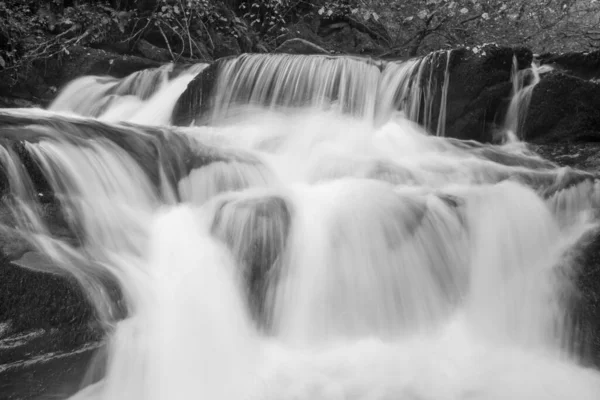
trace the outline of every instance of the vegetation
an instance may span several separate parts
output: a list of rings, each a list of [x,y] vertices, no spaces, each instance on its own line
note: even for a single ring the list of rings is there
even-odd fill
[[[357,26],[376,40],[381,51],[374,55],[410,56],[437,49],[463,45],[470,46],[491,42],[510,45],[526,45],[537,51],[592,50],[600,47],[600,2],[596,0],[264,0],[115,0],[108,1],[79,0],[0,0],[0,70],[22,74],[33,62],[68,55],[72,46],[113,46],[131,51],[143,40],[165,49],[172,60],[220,57],[219,46],[228,43],[239,51],[268,51],[290,36],[288,29],[298,23],[329,25],[345,21]]]

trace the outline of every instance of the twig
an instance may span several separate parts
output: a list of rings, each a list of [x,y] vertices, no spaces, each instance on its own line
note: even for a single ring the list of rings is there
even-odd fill
[[[173,53],[170,45],[166,35],[163,30],[160,24],[157,24],[157,26],[161,34],[170,53],[172,60],[176,61],[175,60],[175,57]]]

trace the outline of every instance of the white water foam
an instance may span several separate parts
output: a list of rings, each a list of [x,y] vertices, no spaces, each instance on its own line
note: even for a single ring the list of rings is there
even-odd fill
[[[141,163],[108,139],[73,144],[59,138],[26,145],[27,152],[39,163],[55,193],[64,197],[69,219],[80,233],[82,244],[76,247],[51,238],[31,203],[31,190],[14,154],[7,151],[0,160],[11,178],[13,195],[24,200],[19,207],[22,230],[34,233],[32,240],[83,284],[109,328],[107,375],[72,398],[88,400],[245,399],[555,400],[570,398],[596,400],[600,391],[600,373],[583,367],[571,346],[576,340],[566,302],[573,288],[570,253],[579,240],[597,225],[593,211],[598,203],[598,186],[590,180],[546,194],[546,189],[563,181],[564,171],[525,152],[521,146],[486,146],[427,135],[423,129],[399,115],[380,125],[335,111],[248,110],[214,127],[189,128],[171,135],[183,135],[209,150],[171,190],[182,204],[165,204]],[[116,318],[101,284],[106,274],[117,279],[128,309],[125,319]],[[151,98],[142,103],[153,111],[160,101]],[[221,152],[240,156],[233,160],[220,156]],[[172,109],[174,95],[162,105]]]

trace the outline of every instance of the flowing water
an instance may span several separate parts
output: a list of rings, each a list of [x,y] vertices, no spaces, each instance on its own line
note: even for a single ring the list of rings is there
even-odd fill
[[[578,242],[596,229],[600,186],[592,175],[555,166],[528,151],[520,142],[494,146],[443,138],[449,52],[441,92],[419,70],[422,59],[379,66],[350,59],[328,60],[286,56],[242,57],[227,64],[218,78],[210,126],[184,127],[168,126],[176,100],[200,69],[189,70],[151,90],[144,86],[129,90],[137,98],[105,104],[118,82],[86,77],[67,88],[48,111],[0,111],[1,162],[9,192],[5,202],[14,214],[13,226],[56,264],[58,272],[76,278],[86,292],[107,334],[106,374],[72,397],[84,400],[249,399],[464,400],[599,399],[600,373],[582,366],[578,331],[569,307],[574,291]],[[74,241],[55,236],[42,212],[41,195],[54,198]],[[107,288],[113,282],[121,289],[119,300]],[[425,115],[425,128],[416,124],[416,115]],[[15,138],[25,142],[20,148],[8,144]]]
[[[541,80],[541,75],[552,70],[551,66],[540,66],[534,61],[529,68],[522,70],[518,70],[518,62],[516,57],[514,57],[511,79],[513,85],[512,96],[504,123],[504,128],[503,132],[507,141],[516,141],[525,139],[523,130],[532,94],[535,87]]]

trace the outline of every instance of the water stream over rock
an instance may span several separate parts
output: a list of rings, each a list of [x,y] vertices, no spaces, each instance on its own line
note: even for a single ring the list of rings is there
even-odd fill
[[[88,76],[68,86],[48,110],[0,110],[0,161],[4,208],[3,227],[29,243],[29,252],[50,260],[46,267],[24,258],[19,265],[74,280],[93,309],[93,321],[105,334],[105,343],[88,376],[73,400],[251,399],[546,400],[571,399],[596,400],[600,391],[600,373],[583,365],[582,324],[571,311],[580,242],[597,230],[600,185],[592,174],[557,166],[536,155],[517,139],[496,146],[444,137],[451,53],[439,52],[419,60],[382,64],[355,59],[299,56],[244,56],[222,62],[220,67],[195,66],[171,77],[172,66],[119,81]],[[196,76],[216,74],[211,96],[199,95],[205,113],[190,119],[190,126],[172,125]],[[441,64],[440,74],[424,65]]]

